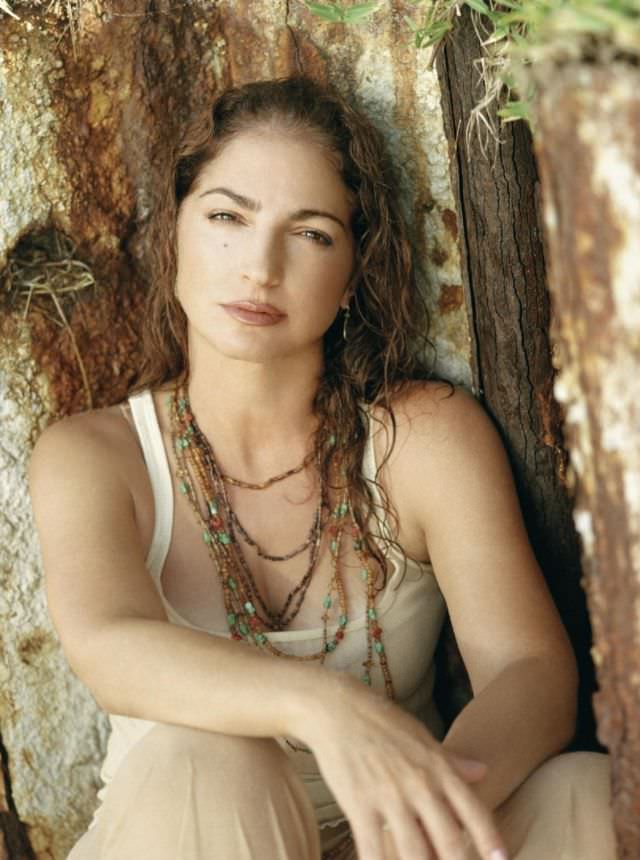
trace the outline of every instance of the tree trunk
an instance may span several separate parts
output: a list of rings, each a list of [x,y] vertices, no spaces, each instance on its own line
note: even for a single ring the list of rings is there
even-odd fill
[[[544,189],[544,213],[548,237],[551,285],[555,311],[553,334],[559,348],[561,372],[555,391],[567,407],[567,432],[572,464],[578,475],[575,520],[584,545],[587,589],[595,642],[593,651],[600,689],[596,701],[600,740],[611,750],[613,768],[614,812],[620,859],[635,860],[640,856],[640,201],[640,74],[637,68],[615,64],[607,68],[577,65],[544,77],[536,148]]]
[[[474,63],[482,51],[466,7],[438,61],[445,125],[452,150],[451,164],[458,209],[462,215],[461,248],[463,280],[471,322],[474,387],[498,426],[510,456],[529,537],[577,653],[581,678],[578,728],[574,745],[587,748],[595,746],[595,732],[591,700],[595,681],[589,653],[591,635],[584,594],[580,586],[581,571],[579,541],[572,522],[572,504],[567,485],[566,460],[561,427],[561,413],[553,396],[554,373],[549,340],[550,308],[537,204],[539,187],[530,134],[523,123],[510,124],[500,130],[502,144],[496,145],[493,161],[481,153],[477,137],[465,135],[470,114],[482,95]],[[500,126],[494,108],[488,110],[496,127]]]

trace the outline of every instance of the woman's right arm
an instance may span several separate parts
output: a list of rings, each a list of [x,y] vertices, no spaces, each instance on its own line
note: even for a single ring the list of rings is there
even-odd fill
[[[482,858],[490,859],[501,844],[490,815],[466,783],[478,779],[478,772],[443,749],[418,720],[349,676],[307,663],[271,658],[251,645],[170,624],[145,563],[125,462],[94,413],[60,422],[46,430],[35,447],[30,470],[32,501],[41,545],[49,611],[70,666],[107,712],[229,734],[259,737],[293,736],[311,747],[330,789],[351,823],[360,860],[389,860],[384,847],[392,837],[398,856],[421,860],[456,860],[468,857],[463,833],[466,829]],[[390,832],[381,830],[386,820]]]
[[[271,659],[247,644],[170,624],[147,569],[136,520],[133,498],[127,481],[127,465],[114,449],[113,435],[94,413],[65,420],[48,428],[38,441],[30,465],[30,479],[32,502],[41,546],[49,612],[72,670],[86,685],[102,708],[113,713],[233,734],[264,737],[291,734],[305,721],[308,704],[332,679],[318,667]]]

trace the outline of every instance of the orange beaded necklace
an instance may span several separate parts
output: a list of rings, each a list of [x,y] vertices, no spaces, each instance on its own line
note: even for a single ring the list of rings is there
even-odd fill
[[[374,569],[353,511],[348,489],[344,489],[329,514],[326,525],[319,516],[318,534],[315,538],[316,557],[297,589],[302,592],[297,609],[303,600],[314,569],[323,527],[328,533],[331,558],[331,577],[328,591],[323,601],[323,641],[319,651],[305,656],[292,655],[280,649],[270,640],[268,633],[283,627],[282,620],[288,605],[279,613],[259,613],[256,604],[266,608],[234,532],[233,527],[234,516],[224,490],[224,482],[231,483],[219,470],[210,444],[198,426],[190,405],[185,386],[176,386],[169,398],[172,440],[179,488],[189,502],[202,529],[202,536],[221,582],[228,626],[232,638],[252,643],[275,656],[302,661],[323,661],[343,642],[349,619],[346,593],[340,561],[342,541],[349,534],[360,563],[360,576],[366,585],[367,601],[365,620],[367,649],[361,680],[371,686],[371,671],[376,657],[380,666],[387,696],[393,700],[394,691],[375,603]],[[330,611],[337,604],[339,611],[335,632],[329,633]],[[307,457],[302,466],[283,474],[287,476],[301,470],[309,462]],[[265,488],[276,482],[274,478],[264,483]],[[322,491],[320,509],[325,499]],[[263,485],[248,485],[259,489]]]

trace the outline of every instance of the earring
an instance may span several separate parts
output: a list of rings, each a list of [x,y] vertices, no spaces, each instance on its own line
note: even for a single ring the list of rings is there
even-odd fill
[[[342,334],[343,339],[346,343],[347,339],[347,330],[350,317],[350,306],[347,306],[344,310]]]

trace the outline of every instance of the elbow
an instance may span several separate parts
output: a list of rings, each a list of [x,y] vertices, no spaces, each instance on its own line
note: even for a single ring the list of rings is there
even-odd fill
[[[90,649],[85,648],[84,652],[63,645],[63,649],[67,662],[72,673],[89,692],[99,708],[108,713],[113,712],[113,703],[108,693],[109,684],[105,682],[105,675],[101,661],[97,661],[91,658]]]
[[[127,686],[122,680],[121,674],[116,671],[117,665],[121,663],[118,650],[118,644],[109,625],[105,625],[85,636],[70,635],[61,633],[60,638],[63,651],[71,671],[87,689],[100,709],[108,713],[124,713],[128,706],[123,700]]]

